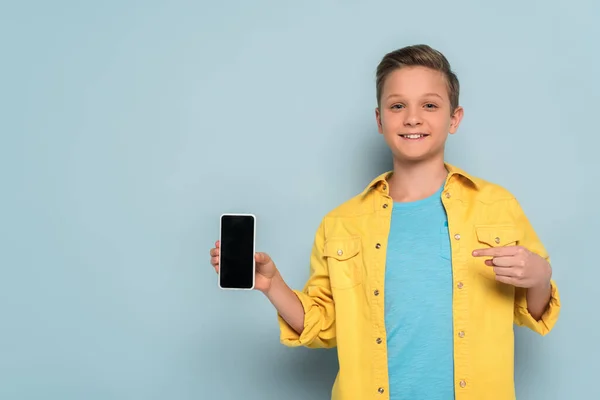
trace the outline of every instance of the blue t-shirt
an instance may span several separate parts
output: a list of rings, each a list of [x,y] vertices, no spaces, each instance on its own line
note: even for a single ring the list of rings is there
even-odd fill
[[[442,187],[437,193],[425,199],[413,202],[393,204],[386,265],[385,286],[385,322],[386,326],[391,400],[413,400],[417,399],[438,400],[454,399],[453,344],[452,296],[453,292],[450,243],[446,213],[441,200]]]

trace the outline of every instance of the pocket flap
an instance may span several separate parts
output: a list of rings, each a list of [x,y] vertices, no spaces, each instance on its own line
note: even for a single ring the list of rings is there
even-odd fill
[[[496,247],[505,246],[512,243],[515,243],[522,239],[522,231],[513,225],[490,225],[488,226],[476,226],[476,232],[478,241],[486,244],[492,247]]]
[[[340,261],[346,260],[355,256],[359,253],[361,245],[361,241],[360,237],[346,237],[342,238],[330,238],[326,240],[324,247],[324,257],[331,257]]]

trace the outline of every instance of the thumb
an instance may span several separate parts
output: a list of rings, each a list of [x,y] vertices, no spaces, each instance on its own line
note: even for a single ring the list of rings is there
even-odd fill
[[[266,264],[270,262],[271,260],[270,256],[268,254],[261,252],[257,252],[255,255],[255,259],[257,263],[262,264]]]

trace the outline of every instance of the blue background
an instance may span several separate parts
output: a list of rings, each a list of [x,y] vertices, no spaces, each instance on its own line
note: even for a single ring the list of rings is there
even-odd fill
[[[388,150],[376,129],[374,71],[384,53],[409,44],[427,43],[445,52],[460,79],[465,118],[459,132],[448,143],[448,160],[474,174],[508,187],[519,199],[552,256],[564,306],[558,326],[546,339],[517,328],[516,381],[519,399],[588,399],[600,397],[598,385],[600,314],[598,310],[598,186],[600,171],[598,152],[600,3],[592,1],[509,1],[489,3],[462,0],[417,2],[367,1],[122,1],[3,2],[0,6],[0,399],[285,399],[328,398],[337,369],[335,351],[288,349],[279,344],[274,308],[259,292],[220,292],[207,254],[217,237],[221,212],[253,212],[258,218],[258,250],[270,252],[290,286],[300,288],[307,277],[309,252],[317,225],[326,212],[359,191],[376,175],[391,167]]]

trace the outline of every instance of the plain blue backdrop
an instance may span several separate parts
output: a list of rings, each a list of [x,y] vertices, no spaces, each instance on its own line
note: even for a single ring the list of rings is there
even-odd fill
[[[446,53],[461,81],[465,119],[458,133],[448,141],[448,161],[508,188],[517,196],[551,254],[563,302],[562,316],[555,330],[545,338],[517,328],[516,385],[520,400],[600,398],[598,383],[600,317],[598,311],[599,264],[597,255],[600,220],[597,204],[600,175],[598,121],[600,106],[599,3],[594,1],[388,1],[71,1],[3,2],[0,6],[0,398],[9,400],[327,399],[337,370],[336,351],[289,349],[280,345],[274,309],[258,292],[220,292],[207,254],[218,235],[219,215],[224,212],[252,212],[258,216],[258,250],[270,252],[290,286],[301,288],[308,275],[309,253],[316,227],[325,213],[358,192],[375,176],[391,166],[384,142],[376,130],[374,71],[384,53],[409,44],[427,43]]]

